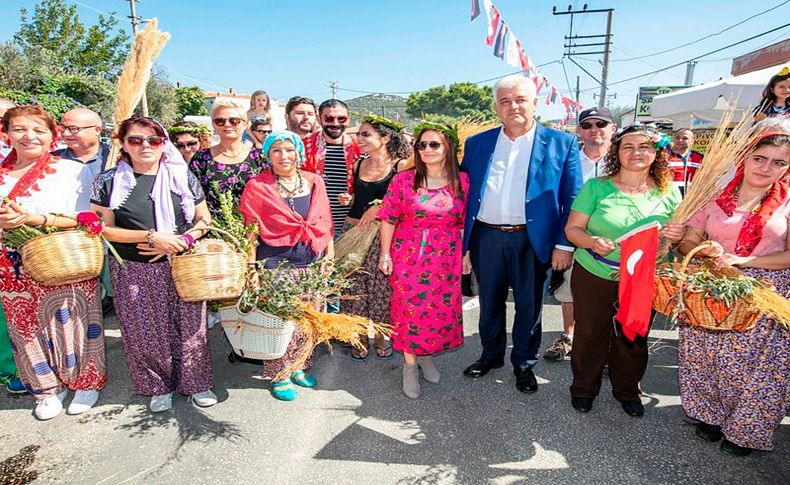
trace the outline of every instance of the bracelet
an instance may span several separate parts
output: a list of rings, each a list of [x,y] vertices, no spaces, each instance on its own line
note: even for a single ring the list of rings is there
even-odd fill
[[[154,243],[153,238],[156,231],[152,228],[151,230],[150,228],[146,236],[146,241],[149,248],[154,248]]]
[[[192,248],[195,244],[195,239],[192,235],[188,233],[183,233],[185,234],[181,235],[181,239],[187,244],[188,248]]]
[[[389,254],[383,254],[381,255],[380,256],[379,261],[382,262],[391,261],[391,255]]]

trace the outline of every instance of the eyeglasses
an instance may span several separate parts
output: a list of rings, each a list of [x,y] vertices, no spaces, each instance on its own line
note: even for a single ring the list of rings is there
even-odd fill
[[[182,143],[178,142],[174,143],[175,147],[180,150],[187,149],[192,149],[197,147],[199,143],[198,141],[188,141],[190,142]]]
[[[323,119],[325,123],[334,123],[335,121],[339,124],[343,124],[347,122],[349,118],[347,117],[349,116],[324,116]]]
[[[140,146],[146,141],[151,148],[157,148],[161,146],[165,143],[166,138],[159,136],[150,136],[146,137],[133,135],[125,137],[126,142],[133,146]]]
[[[62,126],[62,128],[66,131],[70,132],[72,134],[76,134],[80,132],[82,130],[92,128],[96,128],[97,126],[95,125],[79,127],[81,126],[71,125],[69,126]]]
[[[265,134],[267,135],[272,133],[272,130],[265,130],[255,129],[257,130],[252,130],[256,133],[261,134]]]
[[[441,143],[437,141],[431,141],[429,142],[422,141],[415,143],[415,148],[418,150],[424,150],[428,148],[429,147],[433,150],[438,150],[441,146],[442,148],[442,143]]]
[[[229,118],[216,118],[212,120],[214,124],[220,126],[224,126],[228,123],[234,127],[238,126],[243,120],[240,118],[234,117]]]
[[[594,124],[597,128],[601,129],[604,128],[610,124],[610,122],[602,120],[597,120]],[[582,122],[579,126],[583,129],[588,130],[586,129],[590,129],[593,127],[593,123],[587,122]]]

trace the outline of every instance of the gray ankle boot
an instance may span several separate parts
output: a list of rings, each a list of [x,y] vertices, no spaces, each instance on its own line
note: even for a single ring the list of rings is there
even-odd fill
[[[403,391],[405,395],[413,399],[417,399],[420,395],[419,368],[417,364],[409,365],[404,362],[403,367]]]
[[[433,358],[430,354],[426,356],[417,356],[417,365],[421,368],[423,376],[425,380],[431,383],[440,383],[440,373],[434,362]]]

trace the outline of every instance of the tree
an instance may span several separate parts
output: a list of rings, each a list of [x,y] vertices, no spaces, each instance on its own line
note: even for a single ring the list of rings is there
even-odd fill
[[[421,118],[428,114],[445,115],[454,118],[466,118],[480,120],[490,120],[496,117],[493,107],[493,96],[489,87],[481,87],[469,82],[453,83],[449,87],[437,86],[421,92],[411,94],[407,100],[406,112],[411,116]]]
[[[177,117],[182,120],[184,116],[191,115],[207,115],[208,113],[205,103],[203,92],[200,88],[194,86],[192,87],[180,87],[175,89],[175,94],[177,105]]]
[[[149,81],[146,88],[149,112],[149,116],[160,121],[165,126],[169,126],[173,123],[179,120],[178,115],[178,106],[175,94],[176,88],[169,83],[165,70],[160,66],[155,64]],[[141,107],[138,105],[136,113],[141,115]]]
[[[114,33],[117,22],[116,18],[100,15],[96,25],[86,26],[81,22],[75,5],[67,5],[65,0],[42,0],[35,8],[31,17],[25,8],[20,9],[21,27],[14,37],[14,42],[26,55],[44,48],[53,55],[57,64],[70,74],[83,74],[111,79],[117,75],[127,55],[129,38],[123,30]]]

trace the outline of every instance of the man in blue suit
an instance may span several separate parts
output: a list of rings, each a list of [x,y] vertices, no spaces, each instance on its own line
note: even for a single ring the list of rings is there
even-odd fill
[[[549,269],[561,270],[571,266],[573,246],[566,239],[564,231],[572,203],[582,183],[577,140],[571,135],[543,127],[533,117],[537,104],[535,84],[526,77],[515,75],[500,79],[494,86],[495,109],[503,126],[477,134],[466,141],[461,169],[470,175],[470,188],[463,240],[466,267],[470,262],[479,283],[480,313],[479,329],[483,349],[481,357],[463,371],[470,378],[482,377],[492,369],[503,367],[507,343],[506,320],[506,304],[509,288],[513,288],[515,307],[511,360],[518,390],[527,393],[536,392],[538,385],[532,369],[536,364],[541,338],[541,310]]]

